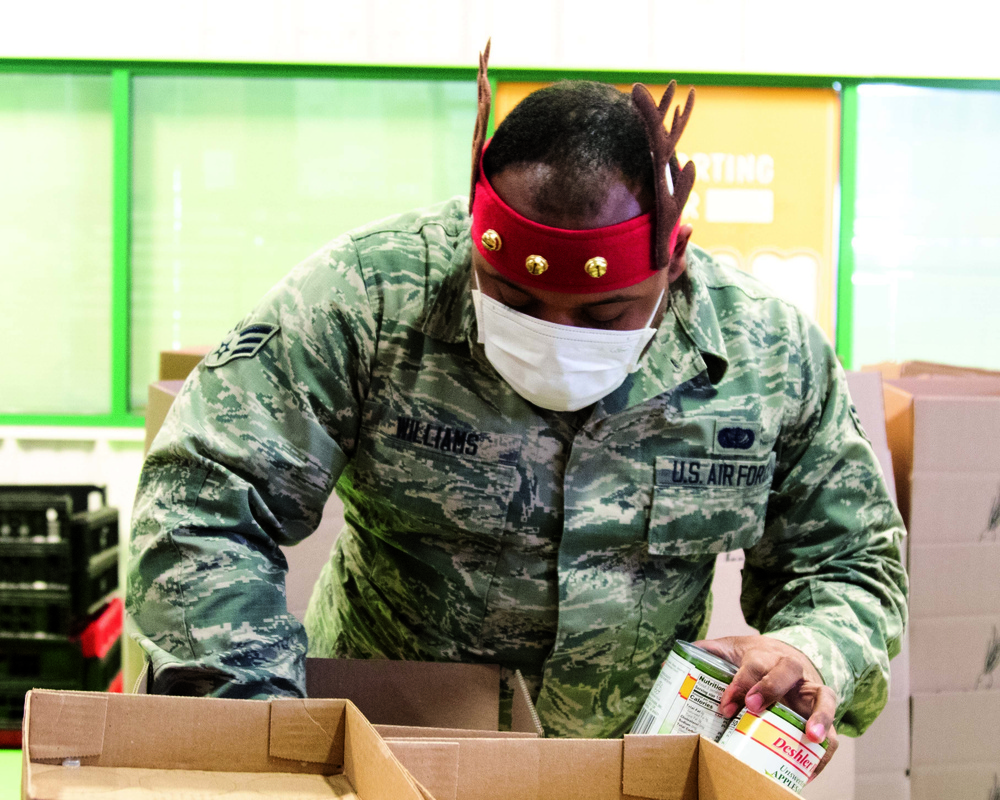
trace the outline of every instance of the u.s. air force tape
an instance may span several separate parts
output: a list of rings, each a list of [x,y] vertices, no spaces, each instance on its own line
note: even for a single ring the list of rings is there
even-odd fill
[[[238,358],[251,358],[257,355],[270,339],[276,335],[280,328],[276,325],[265,323],[254,323],[241,327],[235,328],[230,332],[219,346],[206,357],[205,362],[206,367],[213,369],[224,365]]]

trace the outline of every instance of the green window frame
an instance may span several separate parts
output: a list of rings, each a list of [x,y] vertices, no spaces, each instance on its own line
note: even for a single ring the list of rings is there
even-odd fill
[[[110,413],[97,415],[75,414],[0,414],[0,426],[51,425],[141,427],[145,418],[130,405],[131,322],[130,318],[133,124],[132,80],[140,76],[230,76],[268,78],[346,78],[376,80],[455,80],[475,82],[476,72],[474,67],[346,65],[319,65],[28,59],[1,59],[0,73],[17,73],[110,75],[112,83],[112,211],[111,350]],[[550,81],[564,79],[587,79],[615,83],[642,82],[659,85],[673,79],[685,84],[745,87],[779,87],[838,88],[841,93],[840,208],[837,266],[836,352],[847,369],[853,366],[853,251],[857,156],[857,87],[863,83],[894,83],[909,86],[1000,91],[1000,80],[869,78],[828,75],[818,76],[606,70],[565,70],[510,68],[493,68],[489,76],[494,88],[501,82]]]

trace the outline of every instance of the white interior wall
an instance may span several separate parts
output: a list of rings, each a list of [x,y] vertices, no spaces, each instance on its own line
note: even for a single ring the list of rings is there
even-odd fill
[[[1000,78],[995,39],[1000,7],[977,0],[954,0],[946,6],[921,0],[903,4],[894,0],[845,0],[831,4],[783,0],[690,0],[684,4],[655,0],[479,0],[371,0],[334,3],[327,0],[178,0],[163,2],[39,0],[8,5],[0,31],[0,57],[220,60],[308,63],[471,65],[488,35],[494,37],[493,64],[497,66],[880,76]]]

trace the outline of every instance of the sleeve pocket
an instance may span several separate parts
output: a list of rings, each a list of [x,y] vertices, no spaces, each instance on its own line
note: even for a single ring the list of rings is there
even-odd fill
[[[706,556],[750,547],[761,539],[776,456],[771,452],[766,458],[755,460],[736,460],[713,457],[690,458],[656,457],[655,473],[649,532],[649,554],[656,556],[675,557]]]

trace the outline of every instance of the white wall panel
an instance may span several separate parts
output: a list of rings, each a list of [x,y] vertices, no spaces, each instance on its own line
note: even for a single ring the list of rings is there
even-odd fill
[[[6,10],[0,33],[0,57],[226,60],[332,63],[471,65],[488,35],[494,36],[494,63],[499,66],[645,69],[871,76],[999,78],[1000,62],[993,54],[1000,7],[975,0],[955,0],[944,9],[923,0],[904,5],[888,0],[845,0],[835,5],[802,3],[798,0],[695,0],[681,5],[660,0],[619,0],[612,4],[573,0],[433,0],[420,3],[395,0],[337,3],[320,0],[181,0],[169,3],[129,3],[124,0],[94,0],[86,4],[52,0],[17,4]]]

